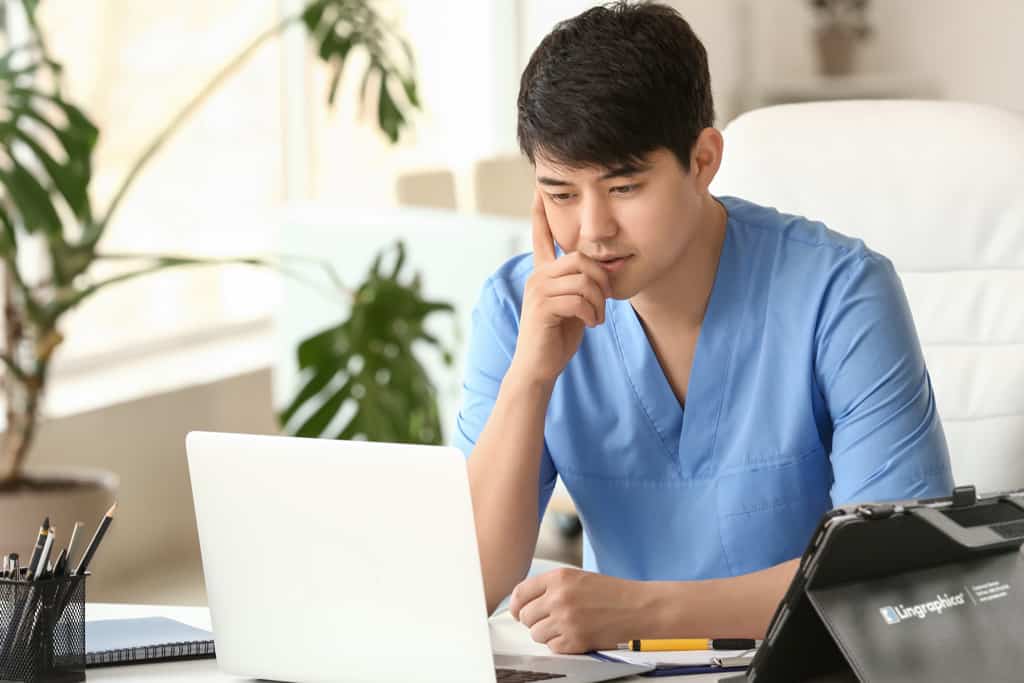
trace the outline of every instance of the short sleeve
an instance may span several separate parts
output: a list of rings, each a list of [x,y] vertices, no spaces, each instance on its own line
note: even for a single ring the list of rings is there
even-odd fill
[[[464,367],[461,402],[452,444],[469,457],[494,407],[502,381],[511,363],[518,335],[519,305],[509,296],[499,296],[499,284],[492,277],[485,284],[472,316],[472,326]],[[557,473],[545,442],[540,465],[539,490],[539,515],[543,516],[555,485]]]
[[[834,478],[831,495],[834,506],[855,502],[893,500],[949,495],[953,485],[946,440],[937,410],[933,390],[904,290],[891,262],[875,253],[861,253],[836,276],[831,290],[826,296],[819,319],[816,354],[816,378],[823,393],[832,423],[831,459]]]

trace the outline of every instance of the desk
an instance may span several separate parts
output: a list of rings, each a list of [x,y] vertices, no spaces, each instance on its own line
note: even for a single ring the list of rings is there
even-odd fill
[[[88,669],[87,680],[91,683],[99,681],[128,681],[144,683],[188,683],[237,681],[237,678],[221,673],[213,659],[131,665]],[[150,616],[163,616],[175,619],[193,626],[210,630],[211,626],[209,611],[203,607],[190,607],[88,603],[86,609],[86,619],[126,618]],[[492,641],[498,652],[517,654],[550,654],[546,647],[531,640],[527,629],[515,621],[506,612],[490,619]],[[655,681],[688,681],[692,683],[708,683],[720,680],[718,675],[695,675],[678,677],[652,678],[632,677],[620,680],[624,682]]]

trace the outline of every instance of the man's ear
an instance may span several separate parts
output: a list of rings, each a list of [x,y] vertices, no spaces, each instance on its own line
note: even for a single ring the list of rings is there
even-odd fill
[[[708,127],[702,130],[695,142],[691,156],[691,174],[694,175],[700,192],[706,192],[721,164],[724,142],[723,136],[716,128]]]

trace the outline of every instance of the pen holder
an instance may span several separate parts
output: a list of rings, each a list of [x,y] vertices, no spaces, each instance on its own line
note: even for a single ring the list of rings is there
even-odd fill
[[[31,581],[0,580],[0,683],[15,681],[22,683],[60,683],[85,680],[85,580],[89,573],[79,576],[70,576]]]

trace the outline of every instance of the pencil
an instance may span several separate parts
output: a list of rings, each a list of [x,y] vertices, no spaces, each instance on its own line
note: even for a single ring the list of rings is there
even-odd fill
[[[112,521],[117,505],[116,501],[102,519],[93,537],[87,547],[73,575],[80,575],[85,572],[106,532]]]
[[[758,647],[759,641],[751,639],[738,639],[722,638],[718,639],[702,638],[683,638],[681,639],[636,639],[623,643],[618,644],[618,649],[627,649],[633,651],[651,652],[656,651],[684,651],[707,650],[749,650]]]

